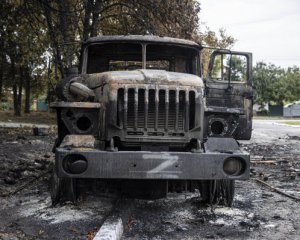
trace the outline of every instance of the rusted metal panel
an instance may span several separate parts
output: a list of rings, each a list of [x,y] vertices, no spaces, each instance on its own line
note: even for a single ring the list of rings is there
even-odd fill
[[[147,53],[146,43],[159,43],[162,48],[167,45],[171,45],[190,48],[200,53],[201,48],[198,44],[185,40],[147,36],[102,36],[87,40],[86,45],[113,42],[134,42],[143,44],[143,69],[124,71],[110,71],[88,74],[82,74],[69,80],[63,90],[65,98],[71,102],[58,102],[50,105],[58,110],[58,114],[60,143],[64,136],[72,134],[81,135],[92,135],[102,142],[101,146],[116,145],[108,148],[113,149],[118,146],[121,150],[142,149],[158,149],[158,146],[174,151],[179,149],[183,152],[189,153],[195,149],[195,143],[203,144],[208,136],[247,138],[252,120],[252,84],[236,84],[220,83],[207,79],[205,86],[197,71],[192,74],[162,70],[146,69]],[[213,133],[212,126],[214,122],[222,123],[222,129],[217,133]],[[87,60],[83,64],[88,65]],[[125,152],[119,152],[120,156]],[[199,61],[194,63],[200,65]]]
[[[128,42],[153,43],[173,44],[194,47],[200,50],[202,47],[201,45],[189,40],[175,38],[167,37],[163,37],[147,35],[124,35],[122,36],[99,36],[90,38],[83,44],[85,45],[94,43],[109,42],[124,42],[124,41]]]
[[[240,84],[230,82],[230,72],[228,82],[215,81],[209,77],[204,83],[200,75],[200,55],[202,47],[197,43],[186,40],[153,36],[101,36],[91,38],[84,43],[81,73],[69,75],[57,85],[57,95],[64,101],[52,103],[50,107],[57,108],[58,136],[55,147],[56,152],[55,173],[61,178],[85,178],[120,179],[124,182],[154,179],[163,185],[155,185],[154,192],[164,192],[158,196],[165,196],[168,182],[193,182],[198,184],[200,180],[214,180],[219,179],[240,180],[249,178],[250,164],[250,157],[248,153],[241,151],[235,139],[247,139],[251,138],[253,93],[252,78],[252,56],[248,53],[244,53],[248,61],[247,81]],[[212,55],[219,53],[232,54],[231,50],[217,50]],[[209,75],[212,70],[213,57],[210,63]],[[222,191],[227,189],[224,184]],[[59,191],[57,195],[64,195]],[[142,186],[142,192],[146,189]]]
[[[94,91],[83,84],[78,82],[71,82],[69,88],[70,93],[85,100],[93,99],[95,96]]]
[[[124,97],[124,129],[127,129],[127,119],[128,113],[127,115],[128,111],[128,90],[125,86],[124,90],[124,94],[125,92]]]
[[[109,136],[118,136],[122,142],[147,141],[152,142],[157,141],[172,145],[172,141],[177,142],[188,143],[193,138],[197,138],[201,137],[200,131],[201,131],[199,119],[201,116],[201,108],[203,108],[203,96],[201,95],[202,89],[185,86],[159,85],[127,84],[118,85],[118,87],[112,86],[109,92],[111,95],[111,102],[115,102],[115,98],[116,94],[113,92],[118,92],[117,97],[117,106],[124,111],[110,109],[111,113],[118,113],[118,117],[125,120],[123,125],[120,121],[113,130],[107,129]],[[198,109],[189,104],[190,99],[198,103]],[[192,120],[191,129],[189,128],[190,116],[190,112],[195,113],[191,115]],[[195,92],[198,96],[196,100]],[[200,114],[196,114],[196,109]],[[114,122],[107,120],[112,124]],[[198,130],[193,129],[198,127]],[[166,140],[170,142],[163,142]]]
[[[96,140],[94,136],[90,135],[77,135],[73,134],[71,135],[67,135],[64,139],[60,145],[61,148],[71,147],[74,148],[95,148],[96,146]]]
[[[123,71],[113,71],[109,72],[97,73],[86,75],[82,75],[83,80],[84,80],[89,88],[94,89],[103,86],[107,84],[136,84],[159,85],[168,85],[181,86],[204,87],[202,79],[198,76],[186,73],[168,72],[164,70],[140,69],[141,70]]]
[[[224,153],[201,153],[179,152],[165,152],[133,151],[113,152],[101,151],[94,149],[75,149],[56,148],[56,163],[58,167],[58,176],[63,177],[90,178],[117,179],[166,179],[189,180],[214,179],[245,179],[249,178],[249,168],[250,162],[248,154],[237,152],[232,154]],[[88,166],[86,171],[81,174],[70,174],[63,170],[63,158],[69,154],[80,154],[87,160]],[[223,168],[224,161],[229,157],[237,157],[242,159],[246,165],[245,172],[238,176],[230,176],[224,173]]]
[[[230,153],[239,152],[240,150],[238,142],[234,139],[232,138],[218,137],[220,138],[213,137],[209,137],[205,144],[204,143],[205,152],[217,152]]]
[[[206,94],[206,102],[205,115],[206,122],[205,127],[206,129],[205,133],[209,136],[233,137],[239,140],[248,140],[251,138],[253,109],[253,88],[252,65],[252,54],[245,52],[238,52],[227,50],[221,50],[223,49],[214,51],[210,59],[208,75],[205,88]],[[243,56],[247,59],[245,66],[247,70],[243,80],[239,82],[232,82],[228,79],[216,80],[212,78],[212,73],[215,56],[219,55],[223,58],[223,54]],[[212,122],[218,122],[223,125],[223,129],[219,131],[221,133],[214,133],[212,129]]]

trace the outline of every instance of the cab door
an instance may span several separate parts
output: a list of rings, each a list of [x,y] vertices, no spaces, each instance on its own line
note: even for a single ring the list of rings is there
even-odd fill
[[[231,136],[237,139],[242,139],[246,140],[251,138],[252,126],[253,104],[253,89],[252,66],[252,54],[245,52],[238,52],[227,50],[215,50],[211,55],[205,84],[206,94],[206,108],[207,136],[222,136],[229,137]]]

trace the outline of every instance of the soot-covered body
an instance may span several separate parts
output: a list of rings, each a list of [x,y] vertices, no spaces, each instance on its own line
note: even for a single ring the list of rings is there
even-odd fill
[[[58,128],[58,137],[55,148],[56,160],[52,183],[52,199],[54,204],[63,199],[75,200],[76,178],[96,178],[106,182],[114,182],[124,192],[131,196],[146,198],[157,198],[164,197],[168,191],[192,190],[199,189],[204,202],[213,202],[222,199],[225,204],[231,205],[233,197],[234,180],[249,178],[249,155],[241,151],[235,139],[245,139],[251,137],[251,86],[245,82],[240,84],[215,81],[211,75],[204,82],[201,76],[200,62],[201,46],[193,42],[179,39],[144,36],[104,36],[90,39],[83,46],[81,73],[71,75],[62,80],[56,89],[61,100],[51,105],[57,110]],[[213,195],[211,189],[215,189]]]

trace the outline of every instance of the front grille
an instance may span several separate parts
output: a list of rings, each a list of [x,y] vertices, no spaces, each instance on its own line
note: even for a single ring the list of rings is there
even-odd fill
[[[121,128],[129,130],[129,134],[136,135],[137,130],[146,131],[150,134],[147,135],[157,135],[157,132],[186,132],[195,127],[195,91],[180,89],[173,90],[165,89],[152,89],[130,88],[118,88],[117,113],[117,123]],[[176,134],[172,136],[178,136]]]

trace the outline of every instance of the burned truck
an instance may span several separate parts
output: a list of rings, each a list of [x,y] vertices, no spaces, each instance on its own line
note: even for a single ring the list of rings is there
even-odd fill
[[[221,49],[215,50],[211,55],[207,75],[204,81],[201,57],[203,46],[191,41],[166,37],[148,36],[127,36],[101,36],[88,39],[82,46],[82,56],[80,72],[74,70],[58,84],[57,91],[60,101],[54,102],[51,106],[57,110],[58,137],[55,146],[55,163],[51,181],[51,194],[53,205],[62,200],[76,200],[76,184],[79,179],[97,179],[106,183],[114,183],[123,193],[133,197],[151,199],[164,198],[168,192],[193,191],[198,190],[204,203],[222,203],[231,207],[234,195],[234,181],[249,178],[249,154],[241,149],[237,140],[250,140],[252,128],[252,54]]]

